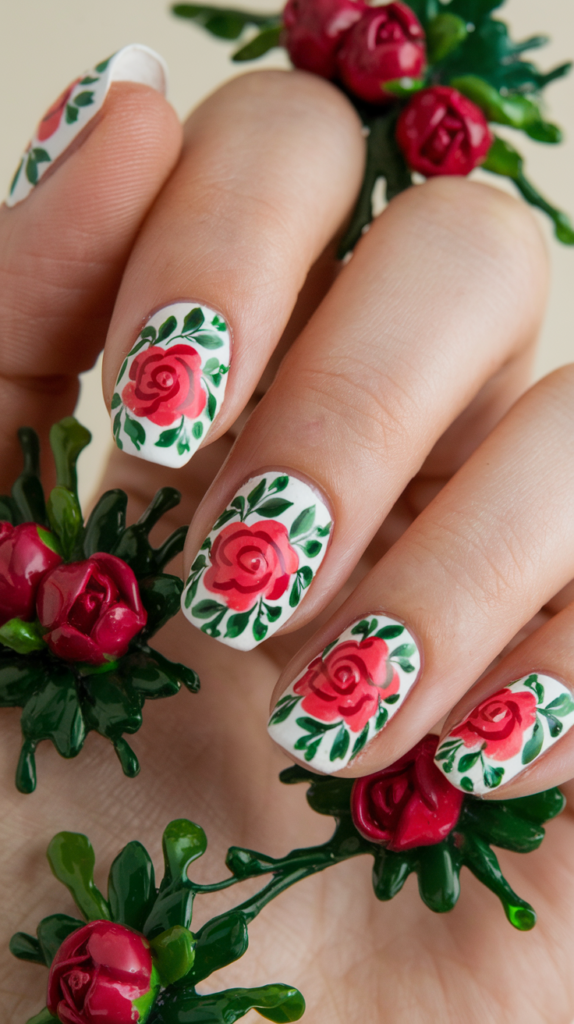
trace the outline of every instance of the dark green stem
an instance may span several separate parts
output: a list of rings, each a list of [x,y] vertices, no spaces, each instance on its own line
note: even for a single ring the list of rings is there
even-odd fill
[[[521,171],[513,180],[527,202],[545,212],[554,223],[556,236],[563,244],[574,245],[574,229],[568,216],[553,206],[540,194]]]

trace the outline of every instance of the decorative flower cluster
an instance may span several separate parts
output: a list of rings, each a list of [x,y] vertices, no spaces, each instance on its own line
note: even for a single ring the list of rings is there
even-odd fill
[[[520,799],[485,803],[455,789],[433,763],[438,737],[429,735],[388,769],[355,781],[317,776],[300,767],[289,768],[279,776],[284,783],[308,783],[307,802],[316,812],[336,817],[336,828],[331,840],[319,846],[294,850],[281,860],[239,847],[230,847],[225,861],[232,875],[211,885],[200,885],[187,878],[188,866],[205,852],[207,841],[202,828],[183,818],[169,823],[163,837],[165,874],[157,889],[152,861],[140,842],[130,842],[112,862],[106,899],[94,884],[94,852],[86,836],[59,832],[48,847],[48,859],[55,876],[68,887],[85,921],[55,913],[39,923],[36,937],[19,931],[9,945],[14,956],[49,966],[47,1006],[27,1024],[98,1024],[101,1020],[116,1024],[232,1024],[252,1009],[273,1022],[298,1021],[306,1007],[300,991],[283,983],[199,995],[196,986],[211,974],[242,957],[248,948],[248,926],[267,904],[292,884],[342,861],[365,853],[374,856],[373,885],[376,897],[385,902],[399,893],[411,872],[417,873],[421,899],[435,912],[451,911],[460,894],[459,873],[463,865],[498,896],[511,923],[522,931],[535,926],[533,908],[514,893],[503,876],[490,843],[522,853],[538,848],[544,836],[543,822],[560,813],[566,802],[558,789]],[[272,876],[261,890],[234,908],[207,921],[196,933],[191,930],[194,897],[230,887],[250,877]]]
[[[156,550],[149,545],[149,532],[162,515],[181,500],[178,491],[163,487],[136,525],[126,526],[127,495],[119,489],[104,493],[85,524],[77,496],[76,460],[92,435],[71,417],[53,426],[50,437],[57,470],[57,483],[46,502],[40,479],[38,437],[29,427],[18,431],[25,465],[9,496],[0,497],[0,706],[22,706],[23,745],[15,782],[22,792],[31,792],[36,786],[35,750],[40,740],[51,739],[60,754],[68,758],[78,755],[91,728],[112,741],[125,773],[134,776],[140,766],[122,734],[139,730],[144,701],[177,693],[182,682],[194,693],[200,684],[194,671],[171,662],[148,646],[147,640],[178,611],[183,584],[179,578],[163,573],[163,567],[182,549],[187,528],[180,528]]]
[[[381,177],[386,181],[386,195],[389,200],[412,184],[412,171],[428,177],[439,175],[468,175],[479,165],[493,173],[511,178],[526,201],[543,210],[553,221],[557,238],[565,244],[574,244],[574,229],[568,217],[545,200],[524,175],[522,157],[508,141],[492,134],[491,122],[519,130],[539,142],[554,144],[562,141],[559,127],[546,121],[541,106],[541,94],[546,85],[570,71],[569,62],[545,73],[521,58],[523,53],[548,41],[540,36],[518,43],[510,39],[506,25],[491,16],[505,0],[414,0],[373,5],[361,0],[289,0],[281,14],[262,15],[195,4],[176,4],[172,9],[176,15],[193,20],[213,34],[226,39],[237,39],[248,26],[256,26],[260,33],[232,56],[235,61],[255,60],[276,45],[285,47],[294,66],[331,80],[344,90],[360,115],[367,130],[367,162],[363,186],[351,224],[339,250],[341,258],[352,249],[371,220],[373,188]]]

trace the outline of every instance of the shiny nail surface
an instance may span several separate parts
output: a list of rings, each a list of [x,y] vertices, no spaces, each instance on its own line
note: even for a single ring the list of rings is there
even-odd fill
[[[417,643],[404,624],[386,615],[376,614],[359,620],[350,626],[304,669],[278,700],[270,719],[268,727],[271,737],[290,753],[323,773],[332,773],[346,767],[384,727],[397,712],[420,674],[421,658]]]
[[[282,471],[271,471],[253,477],[240,488],[220,515],[192,565],[182,597],[182,610],[190,622],[209,635],[232,647],[245,651],[252,649],[279,629],[295,611],[312,581],[325,555],[332,527],[330,512],[316,490],[300,479]]]
[[[436,764],[454,786],[464,791],[483,795],[510,781],[540,756],[574,725],[574,701],[569,689],[553,677],[539,673],[533,673],[517,680],[488,697],[475,707],[463,721],[452,729],[440,744],[435,755]]]
[[[26,199],[47,171],[69,146],[101,108],[111,85],[118,81],[128,81],[147,85],[165,94],[167,87],[167,68],[162,58],[146,46],[135,44],[125,47],[71,83],[44,115],[22,157],[11,183],[9,194],[5,201],[7,206],[12,207]]]
[[[201,443],[221,407],[226,387],[230,356],[230,337],[226,322],[210,307],[190,302],[179,302],[163,307],[148,320],[121,366],[116,383],[111,405],[113,436],[118,447],[132,455],[176,469],[187,463]]]

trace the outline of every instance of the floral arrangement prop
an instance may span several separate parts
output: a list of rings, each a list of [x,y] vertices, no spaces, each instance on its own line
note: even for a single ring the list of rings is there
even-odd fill
[[[322,845],[294,850],[279,860],[244,848],[230,847],[225,860],[232,876],[207,886],[188,879],[188,866],[206,851],[207,841],[202,828],[183,818],[169,823],[163,837],[164,878],[156,889],[152,860],[139,842],[129,842],[110,866],[107,900],[93,883],[95,854],[85,835],[60,832],[48,846],[48,859],[55,876],[68,887],[85,921],[57,913],[41,920],[35,937],[19,931],[9,945],[14,956],[49,966],[47,1006],[27,1024],[93,1024],[104,1019],[111,1024],[232,1024],[252,1009],[274,1022],[296,1021],[302,1016],[306,1004],[299,990],[282,983],[199,995],[195,986],[216,971],[239,959],[248,949],[248,925],[270,901],[296,882],[345,860],[367,853],[374,857],[373,884],[376,897],[385,902],[398,894],[410,873],[417,873],[421,898],[433,912],[449,912],[460,897],[460,869],[465,866],[500,899],[509,921],[519,930],[531,930],[537,918],[532,907],[513,892],[503,875],[490,844],[523,853],[536,849],[544,837],[543,822],[559,814],[566,803],[558,788],[516,800],[484,802],[455,789],[433,763],[438,737],[429,735],[389,768],[356,781],[315,775],[299,765],[284,770],[279,778],[286,784],[306,782],[308,802],[314,811],[335,817],[336,829],[331,839]],[[210,920],[195,933],[190,930],[195,895],[213,893],[249,878],[272,875],[261,891],[234,908]]]
[[[123,735],[140,729],[144,701],[177,693],[182,683],[193,693],[200,687],[196,672],[170,661],[148,646],[148,640],[178,611],[183,584],[180,578],[163,573],[164,566],[182,550],[187,528],[178,529],[158,548],[151,547],[148,534],[163,514],[180,502],[179,491],[162,487],[137,523],[126,527],[127,494],[118,489],[104,492],[85,523],[78,500],[76,466],[78,456],[91,440],[91,434],[71,416],[52,426],[50,441],[56,465],[57,481],[46,502],[40,478],[38,434],[24,427],[18,432],[25,465],[9,496],[0,497],[0,707],[23,707],[21,722],[23,743],[15,781],[20,792],[31,793],[36,787],[35,749],[40,741],[50,739],[63,758],[77,757],[91,729],[112,741],[125,774],[132,777],[140,771],[137,759]]]
[[[511,179],[525,199],[551,217],[557,237],[563,244],[574,245],[574,229],[569,218],[543,198],[525,175],[523,157],[507,140],[492,134],[491,123],[512,127],[541,143],[556,144],[562,140],[560,128],[545,119],[541,99],[545,86],[569,72],[570,62],[544,73],[521,56],[527,51],[540,47],[548,41],[543,35],[514,43],[505,24],[491,15],[505,0],[413,0],[373,6],[362,0],[288,0],[282,13],[268,15],[196,4],[175,4],[172,13],[195,22],[222,39],[238,39],[247,29],[256,28],[259,32],[233,55],[233,61],[255,60],[274,47],[285,47],[294,66],[330,79],[343,89],[363,120],[367,134],[367,156],[365,174],[356,208],[339,250],[340,258],[350,252],[373,217],[373,189],[380,178],[385,180],[387,201],[413,184],[413,171],[428,178],[437,175],[468,175],[476,166]]]

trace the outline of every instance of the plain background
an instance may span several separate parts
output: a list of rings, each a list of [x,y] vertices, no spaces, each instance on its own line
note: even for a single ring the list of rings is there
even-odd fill
[[[277,49],[258,62],[234,66],[228,61],[235,44],[213,39],[192,24],[173,17],[165,0],[20,0],[16,3],[3,0],[0,46],[0,86],[3,99],[0,180],[7,188],[20,154],[42,113],[74,78],[129,42],[142,42],[159,51],[170,66],[169,98],[182,118],[209,93],[231,76],[258,66],[288,67],[284,52]],[[552,202],[574,215],[574,74],[546,89],[547,115],[565,129],[565,142],[559,147],[541,146],[520,136],[515,142],[527,159],[527,173]],[[553,268],[551,298],[541,341],[537,370],[538,377],[574,358],[572,323],[574,308],[574,249],[556,243],[546,219],[539,215],[550,249]],[[532,51],[532,58],[545,69],[574,57],[574,1],[566,0],[509,0],[498,15],[510,23],[515,39],[545,32],[553,42],[540,51]],[[84,469],[83,497],[87,497],[99,477],[110,441],[109,419],[101,395],[99,364],[84,376],[78,416],[96,435],[89,457],[89,473]],[[248,9],[272,11],[277,9],[273,0],[244,0]],[[494,185],[499,180],[483,172],[482,177]]]

